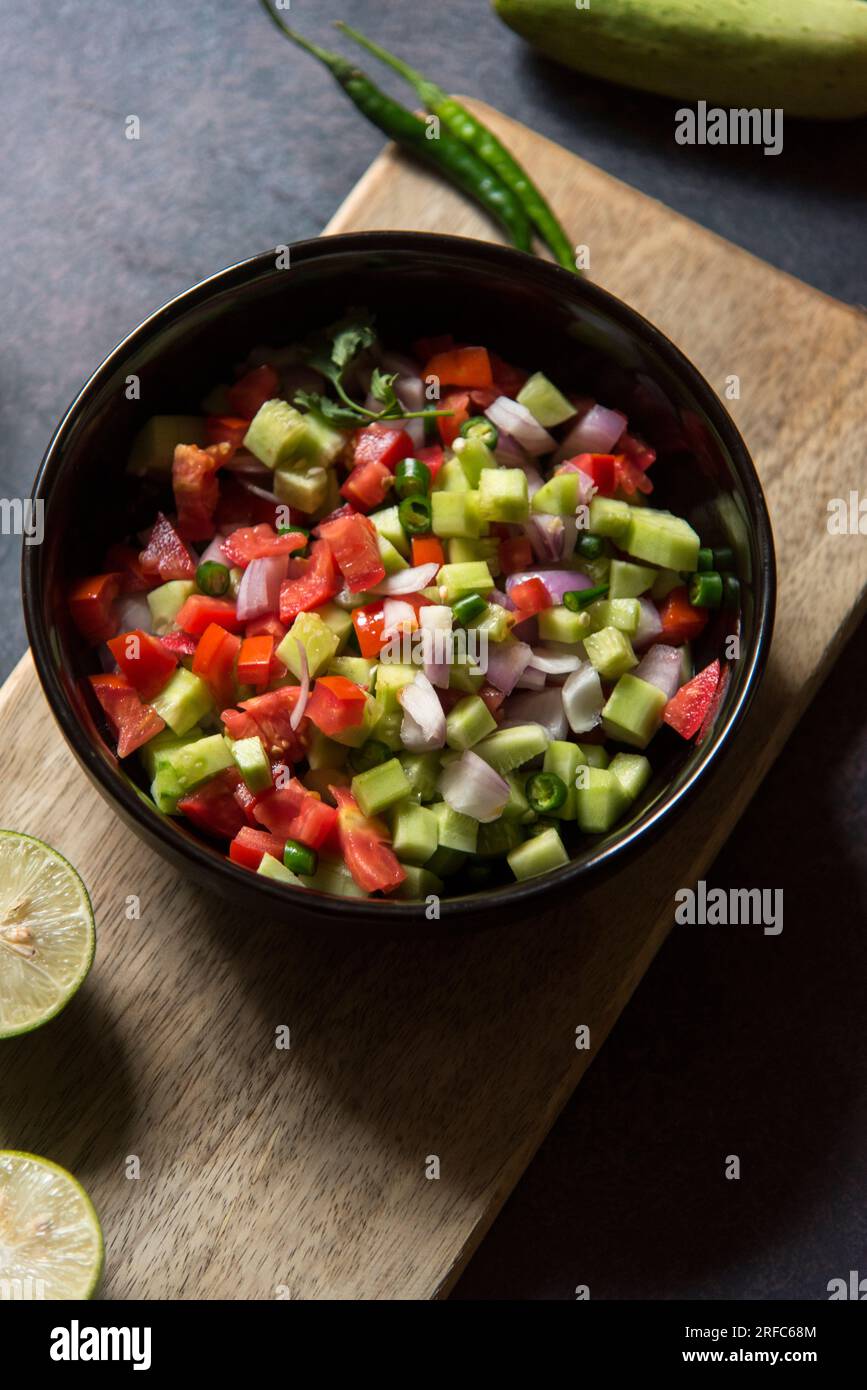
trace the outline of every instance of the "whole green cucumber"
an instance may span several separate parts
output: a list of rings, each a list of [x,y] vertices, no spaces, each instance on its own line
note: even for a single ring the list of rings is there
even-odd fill
[[[739,107],[782,108],[786,116],[845,118],[867,113],[867,0],[589,0],[585,7],[577,0],[491,0],[501,19],[548,56],[594,76],[673,97]]]

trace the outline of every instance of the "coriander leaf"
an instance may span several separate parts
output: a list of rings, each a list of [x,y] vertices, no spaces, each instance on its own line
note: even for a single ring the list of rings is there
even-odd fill
[[[309,411],[315,411],[330,423],[342,428],[354,428],[367,422],[368,417],[361,412],[344,405],[318,393],[300,390],[295,393],[293,403],[297,406]]]
[[[397,379],[397,373],[383,373],[378,367],[373,370],[370,383],[370,393],[389,410],[398,405],[394,384]]]
[[[361,351],[373,345],[376,339],[376,335],[372,322],[364,318],[356,322],[348,324],[336,333],[332,343],[331,354],[331,361],[342,372]]]

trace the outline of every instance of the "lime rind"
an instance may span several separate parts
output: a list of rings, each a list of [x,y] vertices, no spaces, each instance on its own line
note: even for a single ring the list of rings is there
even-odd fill
[[[101,1225],[91,1199],[73,1175],[53,1161],[22,1151],[0,1149],[0,1301],[19,1298],[53,1301],[93,1298],[101,1279],[104,1266],[104,1241]]]
[[[63,855],[36,837],[9,830],[0,830],[0,1039],[19,1036],[45,1024],[67,1005],[90,971],[95,951],[95,932],[91,899],[79,874]]]

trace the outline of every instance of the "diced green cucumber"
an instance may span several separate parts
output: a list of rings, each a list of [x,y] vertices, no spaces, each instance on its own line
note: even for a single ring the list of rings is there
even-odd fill
[[[430,810],[437,820],[438,847],[473,854],[476,849],[480,822],[462,813],[454,810],[443,801],[431,805]]]
[[[657,572],[651,591],[652,598],[657,602],[662,602],[673,589],[684,586],[684,580],[679,572],[669,569],[663,569]]]
[[[490,642],[502,642],[508,639],[514,625],[514,614],[495,603],[488,603],[484,611],[476,618],[467,623],[467,628],[487,633]]]
[[[338,638],[337,654],[341,652],[353,628],[351,611],[341,607],[329,600],[317,607],[315,611],[321,619],[332,631]]]
[[[316,512],[327,500],[330,474],[321,464],[300,460],[295,466],[277,468],[274,473],[273,485],[275,494],[282,502],[308,515]]]
[[[628,799],[633,802],[644,789],[651,777],[651,766],[649,761],[644,755],[618,752],[611,761],[609,769],[616,777]]]
[[[504,820],[501,816],[498,820],[480,825],[476,853],[481,858],[502,858],[523,842],[525,837],[522,825],[514,818]]]
[[[304,886],[300,878],[272,855],[265,853],[262,857],[257,872],[261,875],[282,882],[299,886]]]
[[[300,875],[301,882],[305,887],[327,893],[354,898],[365,898],[369,895],[357,885],[350,872],[343,861],[326,859],[320,855],[315,875]]]
[[[576,409],[542,372],[537,372],[530,376],[517,395],[517,402],[528,409],[540,425],[546,428],[551,428],[563,423],[576,414]]]
[[[568,863],[569,858],[557,829],[550,828],[524,841],[507,855],[507,861],[516,879],[520,881],[537,876]]]
[[[489,593],[495,586],[489,567],[485,561],[470,561],[462,563],[446,564],[441,567],[436,577],[436,585],[445,589],[445,601],[450,604],[463,595],[476,592],[483,594]]]
[[[636,598],[652,587],[659,574],[658,570],[617,559],[611,561],[609,573],[609,600]]]
[[[411,792],[420,802],[429,802],[438,798],[438,780],[441,768],[440,754],[434,750],[426,753],[417,754],[402,752],[399,759],[411,788]]]
[[[646,746],[659,727],[666,702],[665,693],[656,686],[629,674],[625,674],[620,677],[602,711],[602,724],[606,734],[617,741],[642,749]]]
[[[346,748],[327,736],[313,725],[308,735],[307,750],[307,759],[311,769],[315,770],[332,767],[339,767],[344,764],[347,754]]]
[[[425,867],[430,873],[443,879],[453,876],[459,872],[467,860],[467,854],[457,850],[439,846]]]
[[[449,564],[483,561],[488,564],[491,574],[499,573],[499,539],[495,537],[481,537],[477,539],[454,537],[446,540],[446,550]]]
[[[404,900],[423,900],[430,896],[437,896],[441,895],[444,885],[442,880],[427,867],[422,867],[412,864],[402,864],[406,877],[395,892],[395,897]]]
[[[601,556],[594,560],[581,559],[578,569],[590,579],[594,585],[608,583],[611,561],[608,556]]]
[[[510,790],[509,799],[501,813],[501,819],[515,820],[524,824],[535,818],[535,813],[531,811],[525,791],[526,774],[508,773],[505,779],[509,785]]]
[[[554,475],[535,492],[531,504],[531,511],[542,514],[574,517],[580,498],[580,489],[581,479],[577,471],[573,471]]]
[[[600,744],[580,743],[576,744],[582,753],[582,760],[589,766],[599,768],[605,768],[609,766],[610,758],[604,746]]]
[[[452,748],[462,750],[472,747],[486,736],[496,731],[497,723],[482,699],[476,695],[468,695],[456,703],[446,717],[446,742]]]
[[[404,558],[409,559],[410,553],[410,542],[401,524],[397,505],[387,508],[381,509],[370,514],[370,518],[379,534],[387,539],[391,544]]]
[[[419,668],[409,664],[394,662],[380,662],[376,667],[374,688],[376,696],[386,713],[400,710],[398,692],[412,683]]]
[[[589,767],[584,780],[585,784],[576,789],[577,820],[579,827],[585,833],[603,833],[609,830],[622,815],[628,804],[627,796],[615,774],[609,769]]]
[[[336,656],[328,664],[325,672],[329,675],[341,675],[362,687],[370,687],[376,663],[370,658],[347,656]]]
[[[498,469],[498,463],[492,451],[479,439],[458,437],[453,445],[459,464],[471,487],[478,488],[483,471]]]
[[[671,570],[694,572],[697,566],[700,538],[686,520],[667,512],[646,508],[631,508],[630,523],[621,546],[630,555]],[[591,530],[592,526],[592,507],[591,503]]]
[[[151,700],[152,706],[173,732],[178,735],[185,734],[212,710],[213,702],[208,688],[200,678],[183,667],[178,666],[161,692]]]
[[[408,562],[394,545],[383,535],[377,533],[377,542],[380,555],[386,575],[394,574],[403,569],[408,568]]]
[[[330,425],[314,412],[304,414],[284,400],[277,398],[265,402],[251,422],[243,441],[246,448],[271,469],[284,468],[288,465],[300,461],[326,467],[333,463],[345,443],[345,434]]]
[[[438,845],[438,821],[436,815],[429,809],[412,800],[405,800],[396,806],[391,820],[392,848],[400,861],[421,865],[427,862],[435,852]]]
[[[473,489],[465,492],[435,492],[431,494],[432,517],[432,530],[441,539],[452,537],[478,538],[484,530],[479,501],[479,493]]]
[[[503,776],[534,758],[544,753],[550,741],[548,734],[540,724],[530,723],[497,731],[474,747],[473,751]]]
[[[133,442],[127,465],[127,472],[137,476],[153,473],[171,474],[176,446],[182,444],[204,446],[206,442],[206,425],[203,416],[166,415],[151,417],[137,434]]]
[[[375,816],[409,795],[411,788],[399,760],[395,757],[353,777],[351,785],[352,793],[365,817]]]
[[[147,600],[151,615],[151,628],[156,635],[163,635],[169,632],[175,624],[178,612],[189,597],[196,592],[196,584],[190,580],[174,580],[161,585],[148,592]]]
[[[449,688],[460,690],[470,695],[477,695],[484,683],[484,675],[471,659],[467,658],[467,661],[457,660],[452,663],[449,669]]]
[[[554,641],[569,644],[574,644],[582,640],[590,632],[592,625],[590,616],[586,609],[573,613],[564,606],[556,605],[541,611],[537,616],[540,639],[547,641]]]
[[[183,796],[184,792],[172,767],[166,763],[157,768],[152,780],[150,790],[151,797],[159,810],[166,814],[175,814],[177,810],[177,802]]]
[[[594,496],[590,502],[589,513],[589,532],[595,535],[609,537],[615,540],[622,540],[630,530],[632,513],[628,503],[614,499]]]
[[[254,793],[263,792],[273,784],[270,762],[261,739],[255,735],[237,741],[227,740],[231,756],[247,787]]]
[[[487,522],[510,523],[521,523],[528,519],[530,513],[527,474],[520,468],[496,468],[482,470],[478,488],[479,507],[481,515]]]
[[[639,663],[628,637],[618,629],[613,627],[607,627],[598,632],[589,634],[584,640],[585,652],[591,663],[603,679],[614,680]]]
[[[187,792],[233,765],[232,754],[222,734],[214,734],[183,745],[164,753],[165,764],[171,767],[183,792]]]
[[[446,492],[468,492],[471,488],[471,482],[457,457],[452,457],[445,462],[437,474],[434,490]]]
[[[565,783],[567,790],[566,800],[560,808],[551,810],[548,814],[553,818],[565,820],[575,820],[577,816],[576,791],[576,775],[579,766],[586,763],[585,755],[577,744],[561,740],[552,740],[545,752],[543,768],[545,772],[556,774]]]
[[[590,605],[588,609],[594,631],[598,632],[610,627],[618,629],[631,637],[637,632],[640,619],[640,605],[636,598],[600,600]]]
[[[336,654],[339,644],[339,636],[322,620],[317,611],[305,611],[298,614],[289,630],[276,650],[277,658],[300,680],[302,673],[302,660],[299,647],[303,647],[306,655],[308,672],[311,679],[321,673]]]
[[[168,751],[193,741],[204,736],[201,728],[196,725],[181,736],[174,734],[170,728],[166,728],[152,738],[138,750],[145,770],[149,778],[153,778],[160,765],[163,765],[162,755]]]

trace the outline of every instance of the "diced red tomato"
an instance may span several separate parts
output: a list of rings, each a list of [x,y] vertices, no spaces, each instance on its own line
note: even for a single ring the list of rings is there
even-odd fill
[[[392,481],[393,475],[387,465],[377,460],[372,460],[354,468],[341,487],[340,491],[343,496],[361,511],[367,512],[380,506],[386,500]]]
[[[377,657],[383,644],[384,620],[384,604],[382,600],[352,609],[352,620],[362,657]]]
[[[95,694],[117,739],[117,757],[125,758],[165,728],[165,722],[150,705],[143,703],[135,689],[122,674],[107,674],[89,677]]]
[[[679,689],[672,699],[667,703],[663,712],[663,720],[684,738],[689,739],[699,731],[712,704],[720,679],[720,662],[715,660]]]
[[[494,382],[490,358],[486,348],[468,346],[454,348],[434,354],[428,361],[422,372],[423,378],[436,377],[442,385],[457,386],[465,388],[490,388]]]
[[[160,636],[159,641],[166,651],[177,658],[194,655],[199,640],[189,634],[178,631],[174,631]]]
[[[222,839],[231,840],[242,830],[247,823],[244,812],[234,794],[236,787],[241,779],[236,768],[228,768],[178,801],[178,810],[202,830]]]
[[[224,709],[221,718],[230,737],[234,740],[254,736],[261,738],[269,756],[295,763],[305,754],[301,730],[292,730],[290,719],[300,694],[300,686],[284,686],[242,701],[238,709]]]
[[[269,683],[274,645],[274,638],[270,634],[251,637],[246,637],[240,645],[237,668],[238,678],[241,683],[257,686],[265,686]]]
[[[446,562],[442,544],[438,537],[431,535],[425,536],[414,536],[411,543],[412,551],[412,562],[414,567],[429,563],[436,563],[441,566]]]
[[[175,448],[172,472],[172,484],[178,515],[177,532],[186,540],[198,541],[213,537],[215,530],[214,518],[219,497],[219,487],[216,476],[217,470],[230,458],[233,451],[230,445],[223,443],[202,449],[195,445],[179,445]]]
[[[72,589],[69,600],[70,612],[76,626],[83,637],[94,646],[106,641],[115,634],[118,625],[111,608],[120,590],[121,577],[118,573],[108,573],[80,580]]]
[[[326,735],[333,736],[348,728],[356,727],[363,722],[366,699],[364,690],[344,676],[324,676],[317,679],[306,709],[307,717]]]
[[[730,681],[732,670],[731,665],[727,665],[722,668],[719,682],[703,719],[696,741],[697,746],[702,744],[705,739],[710,733],[714,725],[718,711],[724,697]]]
[[[662,602],[659,610],[663,629],[656,640],[676,646],[694,640],[700,635],[707,623],[709,614],[707,609],[690,605],[686,587],[682,586],[671,591]]]
[[[240,640],[215,621],[207,626],[197,645],[192,666],[193,673],[205,682],[218,708],[233,704],[237,694],[236,665],[241,644]]]
[[[496,716],[500,710],[506,696],[496,688],[488,684],[484,684],[481,688],[479,692],[480,697],[488,709],[490,713]]]
[[[177,666],[177,661],[158,639],[140,629],[133,629],[110,640],[108,646],[122,673],[136,690],[143,701],[151,701],[165,686]]]
[[[240,448],[249,426],[249,419],[227,416],[208,416],[205,421],[205,431],[207,444],[212,445],[224,443],[231,445],[234,451]]]
[[[470,400],[469,394],[465,392],[448,392],[442,398],[437,408],[442,411],[451,413],[442,414],[437,417],[437,425],[441,440],[444,446],[449,447],[459,435],[462,424],[471,417],[469,408]]]
[[[624,433],[619,441],[620,450],[631,462],[643,472],[647,471],[656,460],[656,451],[638,436],[628,433]]]
[[[227,392],[230,407],[234,415],[250,421],[265,402],[274,398],[279,394],[280,380],[279,375],[273,367],[264,365],[247,372]]]
[[[284,534],[277,534],[269,524],[262,523],[252,527],[242,527],[229,534],[222,543],[223,551],[230,565],[245,569],[253,559],[292,553],[297,550],[303,549],[307,542],[307,538],[303,533],[291,531]]]
[[[417,339],[412,345],[412,352],[417,361],[421,363],[426,362],[437,353],[449,351],[454,345],[454,337],[450,334]]]
[[[551,597],[542,580],[534,576],[512,587],[509,595],[516,607],[520,612],[522,619],[532,616],[552,605]]]
[[[287,628],[279,619],[272,615],[266,615],[247,622],[245,629],[245,637],[252,637],[268,635],[274,639],[275,646],[279,645],[282,641],[286,634]]]
[[[502,540],[499,547],[499,559],[502,573],[508,575],[526,570],[533,564],[533,553],[531,543],[526,537],[518,536]]]
[[[614,465],[617,487],[628,497],[634,496],[637,490],[647,495],[653,492],[653,483],[640,468],[624,454],[615,456]]]
[[[579,471],[590,478],[601,496],[612,496],[617,486],[616,460],[614,455],[583,453],[568,460],[555,469],[556,474]]]
[[[192,579],[195,575],[196,566],[192,556],[175,529],[163,513],[159,512],[148,543],[139,558],[141,567],[145,574],[158,575],[162,582],[181,579]]]
[[[240,778],[234,789],[234,797],[243,814],[246,824],[258,828],[258,823],[255,818],[254,811],[259,795],[253,793]]]
[[[375,422],[356,431],[349,444],[349,466],[354,469],[371,462],[377,462],[383,464],[393,473],[398,462],[405,458],[413,456],[414,448],[411,436],[396,423],[392,424],[384,422]]]
[[[129,545],[121,544],[114,544],[108,550],[105,561],[105,571],[116,573],[120,576],[120,593],[148,591],[160,582],[152,575],[145,574],[140,563],[139,552]]]
[[[431,481],[434,482],[444,462],[444,449],[439,445],[434,444],[417,449],[414,456],[426,464],[431,474]]]
[[[209,625],[213,623],[218,624],[227,631],[237,632],[242,625],[237,617],[235,602],[202,594],[194,594],[187,598],[176,616],[176,623],[182,630],[195,636],[201,636]]]
[[[263,522],[273,528],[282,523],[286,512],[285,504],[271,502],[248,491],[231,472],[226,472],[220,481],[220,496],[215,516],[215,523],[218,530],[228,532],[234,528],[252,526]]]
[[[340,582],[331,547],[326,541],[318,540],[311,545],[310,558],[300,576],[283,581],[280,592],[280,620],[289,626],[299,613],[316,608],[339,592]]]
[[[337,564],[351,592],[360,592],[371,588],[385,578],[385,568],[379,551],[377,531],[372,522],[362,514],[356,513],[350,516],[344,516],[320,525],[319,536],[330,546]]]
[[[255,829],[245,825],[237,833],[230,846],[229,857],[232,862],[256,872],[263,857],[266,853],[282,862],[285,841],[265,831]]]
[[[337,804],[337,823],[343,857],[356,883],[366,892],[388,892],[398,887],[406,878],[406,874],[389,845],[387,828],[379,820],[365,818],[350,791],[344,787],[335,785],[330,789]]]
[[[491,352],[490,357],[493,379],[493,384],[496,396],[504,395],[512,398],[516,397],[528,379],[529,375],[526,371],[506,362],[495,353]]]
[[[258,799],[254,811],[257,820],[277,836],[298,841],[313,849],[319,850],[332,832],[337,821],[337,811],[308,789],[294,777],[283,787],[278,786]]]

